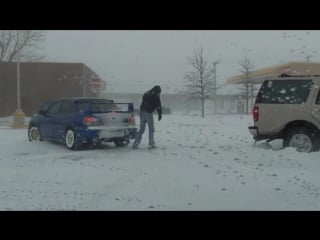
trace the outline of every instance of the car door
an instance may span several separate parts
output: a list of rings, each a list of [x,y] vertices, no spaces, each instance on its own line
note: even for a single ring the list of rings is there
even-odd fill
[[[74,106],[73,102],[70,100],[63,100],[60,108],[58,112],[52,116],[53,120],[52,129],[54,130],[53,135],[52,135],[55,140],[60,141],[64,141],[65,129],[68,127],[73,126],[74,117],[73,119]]]
[[[54,139],[55,135],[56,127],[57,124],[56,119],[57,115],[59,112],[62,105],[62,101],[60,101],[53,103],[48,109],[48,110],[46,113],[46,115],[47,119],[43,125],[43,129],[45,134],[45,137],[50,139]]]
[[[311,108],[310,111],[312,115],[312,116],[318,125],[319,127],[320,123],[320,92],[319,88],[316,88],[316,94],[315,92],[316,96],[313,100],[312,98],[312,101],[310,105]]]

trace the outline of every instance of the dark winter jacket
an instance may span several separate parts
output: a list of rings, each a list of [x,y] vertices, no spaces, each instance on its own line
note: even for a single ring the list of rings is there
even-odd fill
[[[154,110],[157,110],[159,116],[162,115],[162,110],[160,96],[161,90],[160,86],[154,86],[153,88],[145,93],[144,94],[142,100],[141,107],[140,105],[140,110],[143,111],[150,113],[154,112]]]

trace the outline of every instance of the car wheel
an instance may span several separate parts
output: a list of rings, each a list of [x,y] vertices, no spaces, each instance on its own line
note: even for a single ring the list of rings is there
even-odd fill
[[[39,127],[34,126],[30,126],[28,129],[28,137],[29,141],[40,141],[41,137],[40,139],[40,132],[38,128]]]
[[[123,147],[128,146],[128,145],[130,142],[130,140],[128,139],[118,139],[114,141],[114,144],[118,147]]]
[[[315,132],[310,129],[303,127],[299,127],[301,128],[292,129],[289,131],[285,137],[283,145],[285,146],[283,147],[294,147],[299,152],[305,152],[318,151],[319,149],[319,142],[316,138],[316,136]]]
[[[65,138],[65,144],[67,148],[71,150],[75,150],[77,147],[75,132],[71,129],[69,129],[66,131]]]

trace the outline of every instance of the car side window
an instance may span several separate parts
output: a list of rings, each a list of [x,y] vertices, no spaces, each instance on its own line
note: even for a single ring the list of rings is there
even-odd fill
[[[59,113],[66,114],[68,114],[72,112],[72,106],[73,106],[71,101],[64,101],[62,104],[61,108]]]
[[[59,102],[57,102],[52,105],[48,108],[47,114],[49,115],[53,115],[58,113],[61,107],[62,103],[60,100]]]
[[[79,112],[83,113],[84,112],[88,111],[89,105],[89,103],[87,102],[83,102],[79,103],[80,102],[76,103],[77,106],[79,110]]]
[[[318,90],[318,92],[315,104],[320,105],[320,90]],[[318,89],[319,89],[319,88],[318,87]]]

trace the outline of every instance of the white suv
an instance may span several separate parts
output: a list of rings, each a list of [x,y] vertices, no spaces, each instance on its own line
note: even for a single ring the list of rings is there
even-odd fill
[[[283,147],[295,147],[300,152],[305,152],[318,151],[320,148],[320,93],[319,89],[320,83],[320,76],[289,76],[286,75],[278,77],[272,78],[264,81],[258,93],[253,110],[253,116],[254,126],[249,126],[249,130],[255,141],[266,140],[283,139]]]

